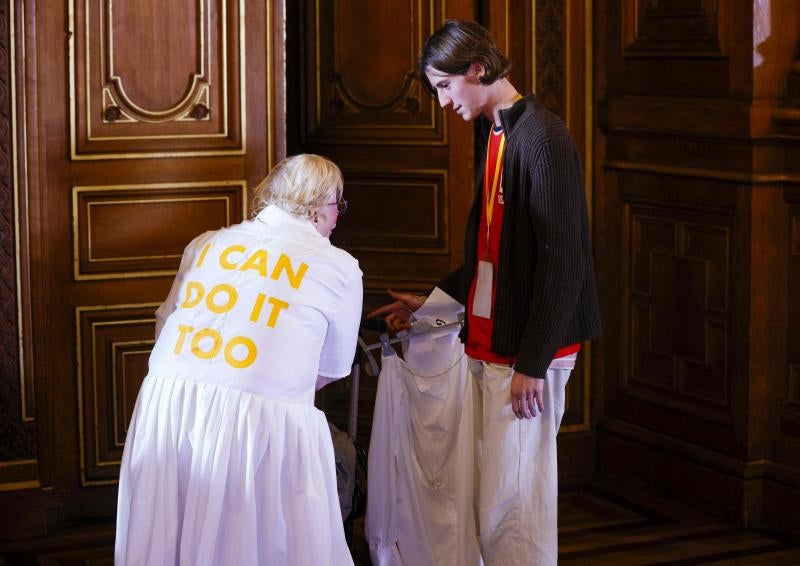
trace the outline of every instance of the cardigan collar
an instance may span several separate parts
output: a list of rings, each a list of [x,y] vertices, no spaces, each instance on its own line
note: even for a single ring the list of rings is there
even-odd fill
[[[499,115],[502,126],[507,138],[513,137],[515,127],[521,117],[528,111],[538,111],[542,107],[533,94],[530,93],[518,100],[510,107],[506,109],[500,110]],[[487,123],[482,126],[492,128],[491,121],[482,116],[482,118]]]

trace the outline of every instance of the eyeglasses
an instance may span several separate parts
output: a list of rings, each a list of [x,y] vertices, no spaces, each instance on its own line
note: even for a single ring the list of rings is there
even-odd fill
[[[338,214],[340,215],[345,214],[348,209],[348,202],[344,199],[342,199],[337,202],[327,203],[328,206],[337,206]]]

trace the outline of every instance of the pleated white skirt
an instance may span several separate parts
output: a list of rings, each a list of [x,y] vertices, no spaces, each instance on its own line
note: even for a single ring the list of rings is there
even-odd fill
[[[346,544],[337,496],[333,450],[329,429],[323,413],[310,405],[271,400],[255,394],[211,384],[151,375],[143,382],[129,428],[122,462],[118,503],[115,561],[117,565],[255,565],[352,565]]]

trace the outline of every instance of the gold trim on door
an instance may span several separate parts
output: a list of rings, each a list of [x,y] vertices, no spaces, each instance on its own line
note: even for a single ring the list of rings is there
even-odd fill
[[[203,181],[189,182],[110,185],[74,186],[72,190],[73,271],[74,281],[123,279],[166,276],[175,274],[177,269],[146,270],[104,273],[81,273],[80,264],[79,195],[86,193],[109,191],[119,191],[143,189],[151,189],[155,191],[163,189],[197,188],[208,187],[236,187],[240,188],[241,208],[241,219],[247,219],[247,189],[246,182],[242,180],[222,180],[218,181]],[[145,199],[118,201],[127,203],[136,202],[169,202],[227,200],[226,207],[227,222],[229,226],[234,220],[231,215],[230,201],[227,197],[215,195],[206,197],[194,196],[189,196],[185,198]],[[117,258],[101,261],[122,261],[140,259],[159,259],[179,257],[180,256],[171,254],[166,256],[144,256]],[[99,261],[91,259],[91,246],[89,252],[89,263]],[[88,230],[92,230],[89,224]]]
[[[83,385],[84,371],[82,353],[84,339],[81,328],[81,314],[87,312],[91,312],[128,309],[133,310],[150,308],[156,309],[161,303],[142,303],[138,304],[128,304],[85,306],[75,308],[77,382],[77,403],[79,442],[80,482],[82,487],[90,486],[113,485],[118,484],[118,479],[96,480],[88,480],[86,476],[86,441],[84,411],[84,389]],[[99,456],[100,451],[99,428],[97,404],[97,374],[96,363],[97,359],[94,329],[100,326],[105,326],[129,324],[138,324],[150,322],[155,323],[155,316],[147,318],[134,318],[127,320],[116,320],[100,322],[92,322],[90,326],[92,330],[91,378],[94,427],[93,431],[95,452],[94,465],[98,467],[116,466],[120,464],[120,460],[100,461]]]
[[[77,100],[75,78],[76,64],[75,41],[75,2],[80,0],[68,0],[68,53],[70,156],[74,161],[94,160],[189,157],[198,156],[225,156],[246,154],[247,126],[246,88],[245,13],[245,0],[239,0],[239,85],[240,89],[239,112],[241,139],[240,147],[228,150],[211,149],[207,150],[193,150],[125,152],[77,153],[77,119],[75,105]],[[138,136],[93,136],[91,132],[91,121],[89,79],[89,21],[87,16],[84,32],[84,54],[85,58],[87,141],[110,141],[176,139],[203,139],[224,138],[228,136],[228,104],[227,81],[223,80],[222,88],[223,94],[223,133],[205,134],[173,134]],[[227,3],[222,0],[222,51],[223,77],[227,77]],[[211,0],[198,0],[201,6],[208,6]],[[90,0],[84,0],[87,14]],[[108,6],[113,0],[106,0]],[[270,9],[267,1],[267,12]],[[151,111],[143,111],[152,115]],[[157,122],[164,120],[149,120]]]

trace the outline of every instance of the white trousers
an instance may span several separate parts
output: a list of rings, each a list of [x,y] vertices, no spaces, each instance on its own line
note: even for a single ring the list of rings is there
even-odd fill
[[[557,361],[548,369],[543,390],[544,412],[531,419],[517,419],[512,411],[510,389],[513,370],[507,366],[469,359],[468,363],[474,388],[477,469],[479,474],[478,520],[482,555],[487,566],[524,565],[555,565],[558,557],[557,514],[558,479],[556,437],[564,411],[565,388],[572,368],[561,369]]]

